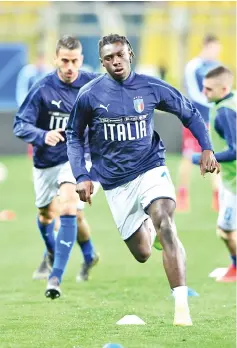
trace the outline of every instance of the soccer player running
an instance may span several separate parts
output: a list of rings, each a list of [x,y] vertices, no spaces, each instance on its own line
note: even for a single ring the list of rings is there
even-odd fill
[[[199,55],[188,62],[185,68],[185,83],[188,96],[201,115],[207,126],[209,123],[209,110],[210,106],[202,92],[202,84],[204,77],[208,71],[218,66],[218,59],[221,48],[219,40],[215,35],[206,35],[203,40],[203,46]],[[182,158],[180,164],[178,176],[177,205],[177,211],[184,212],[190,210],[190,197],[189,193],[192,167],[192,154],[195,152],[200,152],[201,150],[197,140],[187,127],[183,127],[182,154]],[[212,175],[213,189],[212,208],[218,211],[218,177]]]
[[[143,263],[150,257],[152,247],[151,230],[147,222],[150,217],[163,247],[163,261],[168,280],[175,298],[175,306],[174,325],[192,326],[188,303],[185,264],[185,251],[177,235],[174,219],[175,201],[175,192],[168,169],[165,165],[165,148],[162,141],[153,126],[153,116],[154,108],[176,114],[180,119],[193,133],[197,138],[203,150],[201,157],[201,173],[219,171],[219,165],[214,157],[207,129],[204,122],[199,113],[187,99],[175,89],[160,79],[134,73],[131,69],[131,63],[134,55],[132,47],[126,37],[114,33],[99,40],[99,53],[101,62],[108,73],[89,83],[81,89],[70,116],[66,131],[69,160],[77,183],[77,190],[81,200],[90,203],[93,186],[90,175],[86,169],[84,158],[84,129],[89,126],[89,143],[93,165],[103,188],[117,227],[123,239],[136,260]]]
[[[58,284],[54,280],[60,283],[72,248],[76,239],[77,229],[77,204],[83,205],[85,203],[79,201],[75,188],[76,181],[72,174],[67,154],[65,131],[66,124],[77,95],[81,87],[99,75],[80,70],[83,60],[81,43],[75,38],[68,36],[64,36],[57,42],[55,60],[56,70],[45,77],[32,87],[16,115],[14,122],[14,135],[33,145],[34,179],[34,185],[38,210],[37,224],[47,249],[47,257],[38,273],[45,276],[49,268],[53,270],[49,277],[46,296],[53,298],[61,293],[55,290]],[[87,280],[89,269],[99,260],[91,241],[89,227],[82,211],[78,211],[78,239],[84,258],[82,269],[77,280]],[[55,219],[60,209],[60,229],[55,243],[54,233]],[[55,199],[59,188],[60,204]]]
[[[219,197],[220,197],[220,208],[217,223],[217,235],[223,240],[227,247],[231,257],[232,261],[231,265],[223,276],[217,278],[217,281],[224,282],[236,282],[236,232],[237,228],[236,205],[237,198],[236,193],[236,100],[236,94],[232,92],[233,79],[233,75],[230,70],[222,66],[220,66],[210,71],[205,77],[203,84],[203,91],[209,102],[214,102],[214,106],[210,110],[210,130],[216,158],[221,164],[221,181]],[[200,159],[200,154],[193,154],[193,163],[199,164]]]

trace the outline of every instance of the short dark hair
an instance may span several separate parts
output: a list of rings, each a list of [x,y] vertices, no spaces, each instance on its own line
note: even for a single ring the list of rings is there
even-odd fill
[[[204,46],[214,42],[218,42],[219,40],[219,39],[216,35],[212,34],[207,34],[203,39],[203,44]]]
[[[56,54],[58,54],[58,53],[61,48],[65,48],[70,50],[79,49],[82,51],[82,46],[79,40],[74,37],[66,35],[63,35],[58,41],[56,47]]]
[[[215,68],[208,72],[205,76],[205,78],[208,78],[219,77],[220,75],[227,74],[231,76],[233,76],[232,72],[227,68],[224,66],[219,66]]]
[[[102,37],[99,41],[98,45],[99,47],[99,56],[101,56],[101,51],[104,46],[108,44],[112,44],[118,42],[122,43],[123,44],[127,44],[131,52],[131,56],[134,57],[135,57],[135,55],[132,46],[129,41],[125,36],[121,36],[117,34],[110,34],[110,35]]]

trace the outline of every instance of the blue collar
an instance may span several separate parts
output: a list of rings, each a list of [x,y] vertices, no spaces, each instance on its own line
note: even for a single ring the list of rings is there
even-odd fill
[[[130,85],[133,80],[135,76],[135,74],[132,70],[127,78],[127,79],[120,81],[113,79],[109,74],[105,74],[105,75],[109,81],[111,81],[114,85],[119,86],[117,85],[123,86]]]
[[[233,92],[231,92],[223,98],[215,102],[216,105],[226,99],[228,99],[232,97],[234,95]]]

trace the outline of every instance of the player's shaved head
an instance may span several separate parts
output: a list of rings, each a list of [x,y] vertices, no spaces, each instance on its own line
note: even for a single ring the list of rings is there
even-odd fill
[[[234,78],[232,72],[227,68],[223,66],[219,66],[207,73],[204,79],[203,84],[203,92],[206,96],[209,102],[215,102],[222,99],[223,98],[231,92],[232,87]]]
[[[213,69],[206,74],[205,79],[209,79],[212,78],[217,80],[217,83],[224,85],[227,85],[232,87],[234,77],[233,76],[232,72],[227,68],[223,66],[219,66],[214,69]]]
[[[82,46],[79,40],[74,37],[66,35],[63,35],[58,41],[56,47],[56,55],[58,55],[60,49],[76,50],[80,50],[81,53],[82,51]]]

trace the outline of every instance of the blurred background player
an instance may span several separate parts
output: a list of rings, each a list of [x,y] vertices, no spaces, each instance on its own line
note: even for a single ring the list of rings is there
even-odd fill
[[[48,64],[44,53],[45,52],[39,51],[38,53],[34,64],[28,64],[23,67],[20,71],[17,77],[16,88],[16,97],[17,105],[20,107],[27,95],[29,91],[33,85],[44,77],[53,70],[53,67]]]
[[[77,212],[78,196],[75,191],[75,181],[72,175],[70,166],[68,162],[64,130],[71,110],[79,90],[84,84],[98,75],[80,70],[83,59],[81,43],[73,37],[65,36],[57,42],[55,62],[57,70],[46,76],[32,87],[15,117],[14,132],[16,136],[33,145],[34,179],[34,185],[38,210],[38,227],[47,249],[47,255],[38,271],[38,277],[47,275],[55,260],[58,274],[62,275],[66,266],[71,250],[76,238],[78,219],[79,233],[78,239],[84,258],[84,262],[78,279],[88,280],[88,271],[98,260],[98,256],[93,248],[87,223],[82,212]],[[56,246],[54,234],[55,220],[58,214],[60,210],[60,226]],[[56,198],[59,187],[59,205]],[[79,214],[79,219],[75,216]]]
[[[237,200],[236,191],[236,100],[236,94],[232,91],[233,81],[233,75],[230,70],[222,66],[219,66],[206,74],[203,84],[203,91],[208,101],[214,103],[210,110],[210,127],[211,137],[214,147],[216,159],[221,163],[221,177],[219,197],[219,204],[220,208],[217,223],[217,234],[225,243],[229,251],[232,260],[232,264],[224,275],[217,279],[217,281],[224,282],[236,282],[236,233],[237,227],[236,204]],[[199,163],[200,154],[193,154],[193,163]]]
[[[36,83],[46,76],[49,72],[53,71],[53,67],[48,63],[44,52],[39,51],[37,55],[36,60],[34,64],[28,64],[23,67],[20,71],[17,78],[16,89],[16,100],[19,108],[26,97],[29,91],[33,86]],[[86,249],[86,243],[90,238],[90,228],[83,211],[84,207],[84,203],[79,201],[78,205],[77,216],[77,223],[78,229],[77,240],[82,249]],[[45,253],[44,259],[37,270],[33,274],[33,279],[43,279],[47,278],[50,273],[51,269],[50,263],[47,256],[47,253]],[[86,261],[82,267],[81,271],[77,277],[77,281],[84,280],[88,279],[88,274],[85,270],[86,266]],[[32,159],[33,149],[32,144],[28,144],[27,151],[28,156]],[[56,233],[59,229],[60,225],[60,219],[56,217],[54,229]],[[90,71],[86,65],[84,70]]]
[[[28,64],[23,67],[20,71],[17,77],[16,86],[16,100],[18,107],[20,107],[27,95],[32,86],[46,75],[53,70],[53,67],[48,64],[44,52],[40,51],[38,53],[34,64]],[[28,144],[27,149],[27,154],[31,159],[32,155],[33,149],[31,144]]]
[[[185,68],[185,83],[188,96],[200,113],[207,125],[209,124],[209,110],[210,106],[202,92],[202,85],[204,77],[208,71],[219,65],[218,60],[221,48],[221,45],[218,38],[213,35],[206,35],[203,40],[203,46],[199,55],[188,62]],[[190,193],[189,195],[192,166],[192,152],[200,152],[200,147],[197,141],[187,128],[183,127],[182,152],[182,156],[179,169],[177,200],[177,211],[188,211],[190,207]],[[214,210],[218,210],[218,178],[214,175],[212,176],[213,184],[213,192],[212,207]]]

